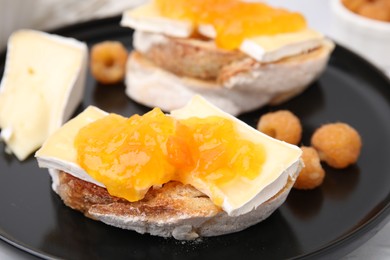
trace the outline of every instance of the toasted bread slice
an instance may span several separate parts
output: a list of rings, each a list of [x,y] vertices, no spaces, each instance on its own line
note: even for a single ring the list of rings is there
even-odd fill
[[[64,172],[56,172],[55,181],[54,189],[60,196],[66,205],[85,214],[86,216],[120,228],[133,230],[141,234],[145,233],[165,237],[173,237],[180,240],[191,240],[201,236],[215,236],[239,231],[249,227],[265,219],[284,202],[296,178],[296,174],[290,177],[283,189],[279,191],[276,195],[247,214],[234,217],[230,216],[212,203],[208,197],[190,185],[184,185],[178,182],[168,182],[160,188],[151,188],[142,200],[135,202],[131,202],[111,196],[106,189],[82,180]]]
[[[334,47],[331,41],[325,43],[322,47],[307,53],[281,60],[277,62],[261,64],[250,58],[240,59],[230,63],[219,70],[218,80],[202,80],[198,78],[181,76],[166,70],[155,64],[140,53],[135,51],[130,55],[127,63],[126,84],[126,92],[129,97],[142,104],[152,107],[159,107],[166,111],[170,111],[182,107],[196,94],[200,94],[206,99],[226,112],[236,115],[261,107],[267,104],[278,104],[288,100],[305,90],[322,73],[326,66],[330,55]]]
[[[253,69],[253,66],[260,67],[293,62],[301,62],[308,59],[312,56],[318,55],[318,50],[331,52],[330,48],[314,48],[309,51],[298,55],[288,56],[277,61],[273,62],[260,62],[255,60],[243,53],[237,50],[225,50],[217,47],[212,39],[195,37],[187,38],[177,38],[155,33],[140,31],[135,31],[133,38],[133,45],[136,51],[142,53],[144,57],[153,62],[156,66],[173,73],[179,76],[196,78],[203,80],[215,80],[222,84],[231,72],[236,72],[238,68],[242,66],[242,64],[247,65],[241,70]],[[324,45],[329,45],[329,40],[323,40]],[[250,68],[247,67],[250,63]]]

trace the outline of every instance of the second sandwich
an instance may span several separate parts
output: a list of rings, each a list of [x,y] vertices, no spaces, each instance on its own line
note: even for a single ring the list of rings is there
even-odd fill
[[[151,107],[157,106],[168,112],[181,107],[189,101],[193,95],[200,94],[209,101],[230,114],[237,115],[268,104],[275,105],[286,101],[302,92],[321,75],[326,66],[334,44],[320,33],[308,28],[304,17],[300,14],[269,6],[263,3],[252,3],[235,0],[185,1],[156,0],[124,13],[120,24],[135,29],[133,40],[134,50],[130,56],[127,64],[126,87],[127,95],[138,102]]]

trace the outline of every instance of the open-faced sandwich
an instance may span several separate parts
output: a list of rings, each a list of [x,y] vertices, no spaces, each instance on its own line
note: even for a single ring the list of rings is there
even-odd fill
[[[67,123],[47,139],[36,155],[40,167],[48,168],[53,180],[52,186],[62,199],[66,205],[85,214],[86,216],[120,228],[134,230],[138,232],[184,240],[194,239],[200,236],[214,236],[239,231],[255,224],[266,218],[284,202],[301,168],[301,150],[296,146],[269,137],[214,106],[199,96],[195,96],[188,105],[166,115],[156,108],[142,116],[136,115],[127,118],[114,114],[109,114],[95,107],[90,107]]]
[[[263,3],[246,2],[237,0],[154,0],[138,8],[124,12],[120,25],[134,28],[133,46],[134,50],[128,58],[126,79],[127,95],[138,102],[151,107],[156,106],[168,111],[181,107],[189,101],[193,95],[200,94],[209,101],[230,114],[236,115],[269,104],[279,104],[299,94],[320,75],[326,66],[334,44],[320,33],[308,27],[303,15],[278,8],[274,8]]]

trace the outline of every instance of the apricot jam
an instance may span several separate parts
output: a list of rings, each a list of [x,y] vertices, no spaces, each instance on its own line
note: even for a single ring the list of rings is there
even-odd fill
[[[250,179],[255,178],[259,172],[264,159],[264,151],[260,145],[256,145],[252,142],[239,137],[233,121],[220,117],[212,116],[204,118],[191,118],[179,121],[174,138],[182,141],[178,149],[188,152],[186,156],[192,162],[191,167],[181,167],[170,160],[171,164],[175,165],[180,173],[179,180],[183,182],[187,174],[213,183],[219,185],[232,180],[238,175]],[[180,172],[181,168],[185,170]]]
[[[259,175],[265,159],[265,153],[262,146],[240,137],[234,122],[225,118],[214,116],[203,118],[197,118],[193,117],[185,120],[177,120],[164,114],[157,108],[142,116],[135,115],[127,119],[117,115],[111,114],[86,126],[80,130],[75,140],[75,145],[78,156],[77,161],[82,168],[98,181],[104,184],[111,195],[121,197],[131,201],[141,200],[151,186],[161,185],[171,180],[179,181],[185,184],[191,184],[196,187],[196,182],[200,181],[211,187],[217,187],[238,178],[253,179]],[[216,205],[221,205],[223,201],[219,200]]]
[[[118,115],[111,114],[86,126],[80,130],[75,140],[75,146],[77,150],[77,161],[82,168],[95,179],[105,185],[109,193],[112,195],[124,198],[130,201],[136,201],[143,198],[147,190],[154,185],[161,185],[171,180],[175,171],[174,167],[167,162],[166,155],[166,149],[165,145],[169,136],[174,133],[174,119],[165,116],[159,109],[155,109],[143,116],[135,115],[127,119]]]
[[[197,26],[204,24],[212,25],[216,31],[216,44],[220,47],[226,49],[235,49],[239,47],[244,39],[259,36],[300,31],[306,27],[306,22],[304,18],[301,14],[283,9],[269,6],[263,3],[245,2],[237,0],[155,0],[154,2],[162,15],[173,19],[188,20],[192,22]]]

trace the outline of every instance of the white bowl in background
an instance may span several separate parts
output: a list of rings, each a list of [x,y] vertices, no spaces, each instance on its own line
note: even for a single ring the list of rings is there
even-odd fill
[[[367,18],[352,12],[344,6],[340,0],[331,0],[332,22],[332,35],[334,39],[342,45],[347,47],[359,54],[379,67],[389,73],[390,71],[390,22],[383,22]]]

